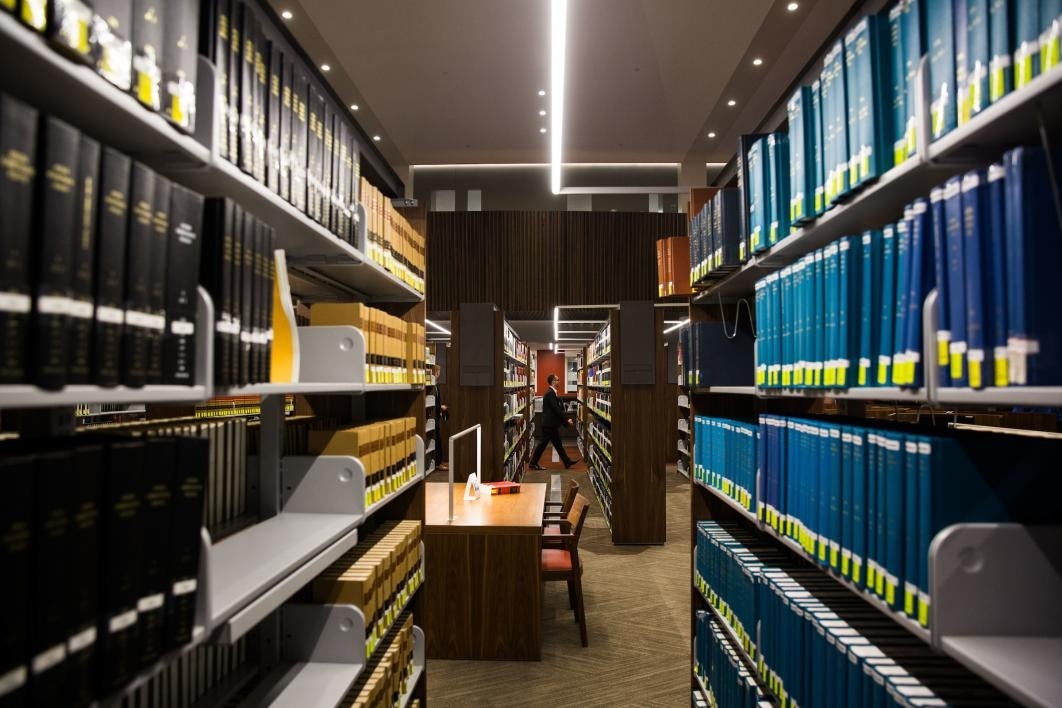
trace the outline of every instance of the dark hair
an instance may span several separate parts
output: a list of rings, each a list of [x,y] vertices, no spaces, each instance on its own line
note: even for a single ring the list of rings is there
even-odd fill
[[[558,379],[558,376],[554,374],[550,374],[547,379],[547,383],[552,386]]]

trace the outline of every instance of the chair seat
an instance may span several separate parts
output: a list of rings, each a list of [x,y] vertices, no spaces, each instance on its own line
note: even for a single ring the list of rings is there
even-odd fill
[[[561,532],[561,528],[559,524],[555,525],[551,524],[544,527],[544,535],[548,536],[553,535],[559,535]]]
[[[545,572],[570,572],[572,569],[571,553],[567,550],[551,548],[544,548],[541,553],[541,569]]]

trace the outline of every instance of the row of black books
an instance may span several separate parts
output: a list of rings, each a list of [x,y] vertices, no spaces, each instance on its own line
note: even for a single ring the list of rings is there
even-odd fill
[[[203,438],[159,436],[139,439],[127,436],[90,434],[63,441],[13,441],[0,448],[0,470],[6,485],[0,500],[0,558],[5,580],[0,586],[5,628],[0,639],[0,705],[83,706],[122,687],[136,671],[191,640],[195,618],[205,490],[210,462],[210,443]]]
[[[195,378],[195,339],[202,197],[169,181],[117,151],[102,145],[65,123],[0,94],[0,152],[4,157],[0,178],[0,245],[3,255],[0,270],[0,383],[33,383],[45,389],[58,389],[67,384],[140,387],[149,384],[193,385]]]
[[[121,702],[121,708],[170,708],[199,705],[202,699],[209,700],[209,694],[230,681],[238,682],[240,677],[257,665],[258,659],[259,633],[256,628],[230,645],[202,644],[191,649],[167,664],[149,679],[127,694]],[[240,700],[250,689],[246,688],[236,693],[224,706],[241,706]],[[247,682],[248,687],[254,686],[254,682]]]
[[[215,305],[215,330],[214,383],[219,386],[234,386],[266,382],[270,380],[276,237],[274,229],[226,198],[213,198],[206,201],[203,236],[203,257],[200,272],[200,281],[210,294]]]
[[[760,681],[782,705],[821,706],[866,706],[1011,705],[999,692],[850,593],[810,568],[802,567],[784,551],[738,525],[707,521],[697,523],[695,581],[702,594],[732,631],[759,674]]]
[[[313,67],[276,24],[275,17],[252,0],[205,0],[200,45],[200,51],[214,62],[216,69],[219,123],[218,142],[220,154],[294,206],[344,240],[353,243],[360,182],[359,142],[355,124]]]
[[[160,111],[174,124],[189,132],[194,129],[196,107],[197,51],[200,0],[19,0],[2,0],[0,7],[16,14],[26,25],[43,34],[58,51],[94,67],[106,79],[124,91],[130,91],[140,103],[155,111]]]

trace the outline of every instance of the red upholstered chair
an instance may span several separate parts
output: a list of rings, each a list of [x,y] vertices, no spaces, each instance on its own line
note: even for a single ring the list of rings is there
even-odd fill
[[[579,482],[572,478],[569,483],[564,499],[560,502],[545,501],[545,506],[544,517],[545,523],[543,532],[545,536],[552,536],[560,533],[560,520],[566,516],[571,508],[577,494],[580,488]]]
[[[575,611],[575,618],[580,626],[582,646],[588,646],[587,630],[581,581],[582,571],[582,564],[578,554],[578,543],[589,508],[589,499],[577,493],[567,516],[559,521],[560,532],[544,538],[541,556],[541,572],[543,581],[566,581],[568,585],[570,606]]]

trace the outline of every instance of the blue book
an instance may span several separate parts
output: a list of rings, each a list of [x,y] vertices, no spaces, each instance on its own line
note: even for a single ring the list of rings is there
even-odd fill
[[[848,169],[849,151],[847,132],[847,122],[843,41],[837,41],[825,55],[822,79],[823,125],[826,143],[826,181],[825,202],[827,209],[849,191]]]
[[[917,590],[917,580],[919,571],[918,550],[919,499],[918,494],[923,456],[919,454],[919,442],[923,439],[918,436],[909,435],[905,442],[905,470],[903,500],[903,559],[901,611],[911,617],[915,617]]]
[[[869,62],[863,61],[867,58],[868,28],[868,18],[864,17],[844,36],[844,69],[845,91],[844,122],[848,146],[848,151],[845,167],[848,186],[853,189],[861,184],[859,177],[859,167],[866,139],[864,118],[869,112],[869,97],[866,88],[871,82],[870,67]]]
[[[896,254],[895,258],[896,270],[894,329],[891,386],[903,385],[903,375],[906,369],[907,337],[906,323],[910,293],[911,245],[911,229],[913,218],[913,208],[909,205],[905,208],[904,219],[896,224]]]
[[[1040,0],[1040,19],[1043,30],[1041,36],[1040,50],[1041,74],[1059,65],[1060,61],[1060,41],[1062,41],[1062,0]]]
[[[1020,0],[989,0],[989,45],[990,49],[989,78],[989,101],[994,103],[1012,90],[1014,83],[1013,58],[1014,50],[1014,4]]]
[[[831,388],[837,386],[837,367],[839,351],[838,327],[840,311],[839,266],[838,243],[834,242],[824,248],[825,304],[823,316],[825,327],[825,341],[823,387]]]
[[[903,24],[904,0],[901,0],[888,11],[890,87],[891,130],[892,164],[897,166],[907,159],[906,125],[907,121],[906,104],[908,100],[905,61],[905,49],[903,33]]]
[[[877,433],[869,433],[866,437],[867,472],[865,488],[866,545],[865,568],[865,586],[868,592],[875,594],[879,564],[878,549],[878,524],[877,507],[879,495],[878,479],[880,463],[879,456],[879,437]]]
[[[782,328],[783,320],[781,282],[780,278],[776,272],[769,277],[768,288],[770,293],[771,309],[771,318],[773,325],[774,334],[771,344],[771,356],[768,371],[768,382],[773,387],[780,387],[781,383],[782,353]]]
[[[799,224],[813,218],[815,212],[813,202],[815,189],[812,151],[814,147],[812,139],[813,130],[812,109],[812,88],[805,86],[800,86],[787,103],[787,109],[789,132],[789,219],[792,224]]]
[[[840,542],[842,530],[843,464],[842,433],[840,425],[828,425],[829,437],[825,442],[828,447],[827,461],[829,465],[827,479],[828,483],[825,508],[826,523],[824,527],[828,542],[828,549],[825,553],[820,549],[819,562],[828,561],[828,566],[838,572],[840,568]]]
[[[926,0],[903,0],[904,9],[901,23],[904,45],[906,87],[908,87],[908,100],[905,107],[906,119],[907,157],[915,156],[917,149],[917,132],[918,118],[916,114],[915,88],[917,84],[917,73],[920,61],[927,50],[924,9],[923,5]]]
[[[756,376],[755,380],[758,387],[766,386],[767,354],[770,326],[767,299],[766,279],[761,279],[756,281],[754,288],[755,296],[755,308],[757,325],[757,343],[755,351]]]
[[[968,14],[965,0],[953,0],[952,9],[952,16],[954,24],[952,33],[953,41],[953,52],[955,68],[955,80],[956,102],[955,106],[956,116],[956,125],[962,125],[968,122],[968,94],[969,64],[967,22]]]
[[[793,344],[794,348],[793,387],[800,388],[804,386],[804,375],[806,368],[806,354],[805,350],[806,328],[806,257],[801,257],[793,266],[794,296],[794,313]]]
[[[896,285],[897,272],[895,250],[896,225],[885,225],[882,231],[882,257],[880,314],[878,318],[879,330],[879,353],[875,381],[875,386],[888,386],[891,381],[891,368],[894,338],[894,329]]]
[[[944,191],[945,231],[947,256],[949,316],[948,321],[950,332],[949,357],[950,378],[953,386],[964,387],[968,385],[966,358],[967,343],[966,334],[966,323],[965,266],[962,205],[961,200],[961,178],[955,177],[946,183]]]
[[[811,109],[809,117],[809,151],[810,159],[809,168],[812,174],[811,180],[814,189],[812,202],[813,214],[817,216],[825,210],[825,193],[824,144],[822,116],[821,89],[821,80],[817,79],[811,85]]]
[[[752,190],[757,188],[752,184],[749,162],[749,154],[754,144],[764,135],[760,134],[747,134],[739,136],[737,154],[737,186],[742,196],[742,203],[739,212],[740,222],[739,261],[744,264],[752,253],[749,241],[752,229],[751,217],[752,213],[751,196]]]
[[[766,234],[768,207],[764,176],[766,166],[765,143],[761,140],[757,140],[749,147],[747,156],[746,191],[748,203],[748,232],[749,254],[756,253],[766,248]]]
[[[846,63],[846,91],[848,98],[850,161],[849,178],[852,187],[875,180],[892,166],[894,137],[892,129],[891,62],[888,18],[881,15],[869,15],[858,22],[847,35],[845,41]]]
[[[987,174],[989,195],[990,243],[987,253],[989,264],[987,271],[989,283],[989,302],[991,327],[987,334],[987,349],[992,359],[991,374],[992,386],[1003,387],[1009,385],[1007,350],[1007,311],[1006,212],[1006,169],[1003,162],[990,165]]]
[[[781,387],[788,388],[792,386],[793,365],[794,359],[792,347],[794,336],[795,319],[793,315],[794,296],[793,287],[792,266],[787,266],[781,270],[779,276],[781,295]]]
[[[850,426],[843,426],[841,434],[841,472],[840,495],[841,506],[840,513],[840,531],[838,541],[840,549],[840,564],[838,569],[841,576],[850,579],[853,533],[852,512],[854,476],[854,453],[853,432],[854,428]]]
[[[1042,28],[1040,20],[1039,4],[1037,0],[1014,0],[1014,55],[1013,59],[1014,69],[1014,88],[1019,89],[1026,85],[1040,73],[1040,36]]]
[[[1062,257],[1062,234],[1056,214],[1046,156],[1042,148],[1014,148],[1006,154],[1007,228],[1008,337],[1009,375],[1011,385],[1056,385],[1062,382],[1062,326],[1059,322],[1057,298],[1051,296],[1057,289],[1057,264]],[[1062,151],[1055,150],[1051,157],[1056,166],[1062,163]]]
[[[789,141],[786,133],[771,133],[767,139],[767,147],[770,183],[769,188],[770,217],[768,233],[768,244],[772,246],[790,233],[790,224],[788,204],[789,188]]]
[[[812,358],[810,366],[812,377],[810,386],[817,388],[823,386],[823,373],[826,361],[826,311],[827,305],[824,249],[817,249],[814,253],[813,267],[812,320],[812,333],[811,342]]]
[[[963,116],[965,122],[988,106],[990,101],[989,80],[989,67],[991,62],[989,6],[993,0],[964,0],[966,12],[966,45],[967,85],[965,109]]]
[[[898,609],[902,604],[902,595],[904,538],[906,533],[904,496],[908,467],[906,463],[906,436],[894,433],[885,433],[886,472],[885,477],[885,501],[883,515],[885,540],[884,557],[885,577],[883,598],[888,605]]]
[[[937,297],[936,303],[937,315],[937,324],[935,348],[935,361],[926,364],[937,366],[940,386],[951,386],[950,367],[950,348],[951,334],[948,324],[950,310],[948,296],[949,292],[946,237],[946,222],[944,204],[944,188],[940,186],[930,190],[930,204],[934,257],[934,267]]]
[[[930,91],[931,139],[936,140],[956,127],[957,112],[956,107],[956,69],[954,32],[955,22],[953,10],[953,0],[922,0],[925,6],[925,27],[927,35],[928,67]]]
[[[933,438],[918,435],[917,440],[919,461],[917,479],[917,515],[912,536],[915,541],[911,564],[915,569],[911,577],[914,587],[911,591],[914,596],[909,601],[905,594],[905,614],[918,620],[924,626],[928,626],[928,548],[931,541],[931,530],[932,485],[934,469]]]
[[[855,368],[854,364],[858,361],[860,339],[859,334],[861,296],[862,292],[860,279],[861,271],[861,239],[853,236],[841,237],[838,244],[839,274],[839,296],[837,370],[836,385],[842,389],[856,384]]]
[[[881,283],[882,239],[880,231],[867,230],[862,236],[861,263],[861,282],[858,371],[856,383],[859,387],[872,385],[874,378],[874,366],[877,361],[879,332],[878,325],[880,306],[879,302]]]
[[[713,198],[712,216],[713,224],[713,231],[716,241],[716,255],[714,260],[717,268],[721,267],[729,269],[739,266],[741,262],[739,255],[741,234],[740,229],[741,191],[734,188],[726,188],[718,191]]]
[[[989,213],[987,173],[983,170],[975,170],[964,174],[961,186],[961,200],[963,215],[963,247],[966,308],[967,375],[970,388],[980,389],[984,387],[993,370],[991,352],[988,346],[988,332],[992,330],[991,316],[992,310],[990,282],[988,277],[989,263],[993,237]]]
[[[918,388],[923,385],[922,353],[923,349],[923,330],[922,311],[925,300],[933,286],[934,272],[932,267],[933,249],[931,217],[927,200],[920,198],[914,201],[912,205],[913,217],[910,228],[911,251],[909,255],[911,264],[908,287],[909,293],[907,305],[904,369],[902,385]]]
[[[884,434],[879,433],[877,437],[878,444],[877,453],[877,467],[875,501],[875,518],[876,522],[875,537],[875,556],[877,565],[873,592],[884,600],[886,596],[886,584],[888,544],[889,508],[888,502],[890,470],[889,441]]]

